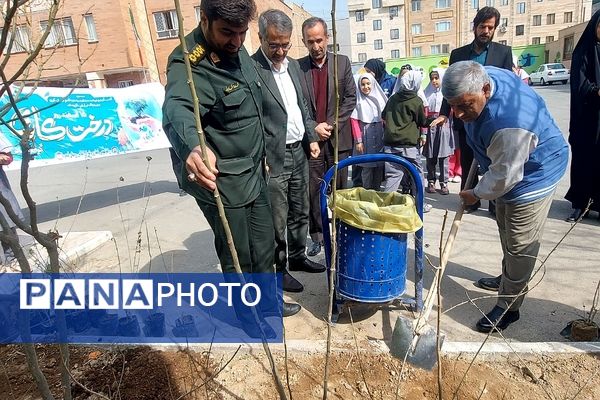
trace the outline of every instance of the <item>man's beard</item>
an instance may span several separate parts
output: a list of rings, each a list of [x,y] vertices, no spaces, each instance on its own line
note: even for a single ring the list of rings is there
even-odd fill
[[[484,47],[488,45],[493,40],[494,34],[492,34],[486,42],[482,42],[479,37],[480,36],[475,36],[475,43],[480,47]]]

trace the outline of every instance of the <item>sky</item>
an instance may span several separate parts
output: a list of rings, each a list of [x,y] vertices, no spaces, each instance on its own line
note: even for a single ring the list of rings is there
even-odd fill
[[[292,2],[297,4],[301,6],[306,10],[312,14],[319,17],[323,18],[327,21],[331,20],[331,0],[284,0],[287,2]],[[348,18],[349,14],[347,4],[347,0],[336,0],[336,19]]]

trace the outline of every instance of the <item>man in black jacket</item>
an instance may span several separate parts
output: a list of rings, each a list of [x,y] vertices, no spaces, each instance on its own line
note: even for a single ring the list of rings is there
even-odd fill
[[[500,44],[492,41],[496,29],[500,21],[500,13],[496,8],[486,6],[479,10],[473,20],[473,27],[474,39],[471,43],[456,49],[451,52],[449,63],[451,65],[456,62],[472,60],[483,65],[512,70],[513,59],[511,47]],[[468,171],[473,160],[473,151],[466,142],[466,134],[463,123],[459,118],[453,118],[453,128],[458,131],[459,143],[461,154],[460,160],[463,171]],[[500,276],[492,278],[483,278],[478,281],[479,286],[488,290],[497,291],[500,283]],[[431,126],[445,123],[451,110],[445,98],[440,109],[440,116],[432,122]],[[464,209],[466,213],[476,211],[481,205],[480,200]],[[495,216],[495,204],[490,200],[489,210]],[[466,182],[466,173],[461,182],[461,190],[463,190]],[[473,185],[474,187],[478,182],[477,176]]]
[[[283,291],[301,292],[304,286],[288,273],[287,264],[290,270],[316,273],[326,271],[324,266],[306,258],[306,244],[308,228],[309,204],[308,182],[309,178],[308,157],[318,158],[320,150],[315,132],[317,125],[310,117],[310,113],[300,85],[301,72],[297,62],[287,57],[287,53],[291,46],[290,40],[293,28],[291,19],[280,10],[270,9],[261,14],[258,20],[260,47],[252,57],[258,63],[257,67],[263,95],[263,120],[265,132],[266,161],[269,175],[268,187],[273,215],[273,222],[275,230],[275,259],[276,271],[283,274]]]
[[[312,117],[318,125],[316,131],[319,138],[320,156],[309,159],[309,191],[310,203],[309,232],[313,242],[307,253],[310,257],[317,255],[321,250],[323,228],[321,223],[319,193],[320,184],[326,171],[333,166],[334,156],[334,149],[333,134],[335,114],[335,94],[333,74],[334,66],[334,55],[327,51],[328,37],[327,23],[322,19],[315,16],[305,20],[302,26],[303,41],[310,54],[298,60],[302,72],[300,81],[304,95],[308,102]],[[351,129],[350,116],[356,105],[356,86],[348,57],[338,54],[336,58],[339,74],[339,105],[338,156],[340,161],[350,156],[353,148],[353,141]],[[348,176],[347,169],[338,170],[337,188],[345,188]]]

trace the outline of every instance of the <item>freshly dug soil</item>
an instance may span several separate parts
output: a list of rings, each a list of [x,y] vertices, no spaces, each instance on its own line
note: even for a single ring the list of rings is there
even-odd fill
[[[173,351],[161,351],[146,347],[119,348],[71,346],[71,372],[77,383],[72,383],[74,399],[96,400],[103,397],[90,393],[94,391],[110,399],[131,400],[219,399],[274,399],[278,397],[263,350],[249,350],[235,354],[235,350],[210,354],[187,350]],[[443,397],[450,400],[456,392],[456,399],[572,399],[600,399],[600,357],[591,355],[579,355],[571,357],[552,358],[545,356],[524,360],[515,357],[502,361],[476,361],[471,365],[470,359],[443,359]],[[328,390],[330,399],[352,399],[356,398],[421,400],[438,398],[437,371],[425,371],[406,365],[402,368],[401,361],[386,354],[346,350],[332,353],[329,369]],[[289,376],[289,390],[286,381],[285,360],[282,354],[276,352],[275,357],[284,385],[294,399],[321,399],[323,392],[324,355],[320,352],[292,353],[287,361]],[[17,346],[1,346],[0,351],[0,398],[21,400],[40,398],[27,367],[22,349]],[[60,360],[56,346],[37,346],[40,364],[57,399],[62,398],[59,371]]]

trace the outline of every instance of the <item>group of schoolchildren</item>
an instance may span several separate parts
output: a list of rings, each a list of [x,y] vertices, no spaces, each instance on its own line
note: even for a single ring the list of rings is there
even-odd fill
[[[402,67],[397,79],[386,73],[383,61],[372,59],[365,64],[363,71],[355,76],[357,88],[357,105],[351,117],[352,131],[355,143],[355,154],[391,153],[402,156],[416,167],[421,177],[425,176],[422,165],[422,156],[426,158],[426,175],[425,192],[432,193],[449,194],[448,184],[450,172],[458,175],[458,166],[449,167],[449,159],[454,155],[456,146],[450,118],[444,125],[430,128],[428,124],[439,115],[442,101],[441,85],[444,73],[444,68],[433,68],[429,73],[429,83],[425,89],[421,90],[422,73],[413,69],[409,64]],[[368,189],[381,190],[388,192],[400,190],[414,194],[412,186],[412,179],[405,175],[405,169],[398,164],[386,162],[383,166],[379,163],[360,164],[360,175],[353,172],[353,184]],[[427,204],[423,206],[426,213],[431,207]],[[439,190],[435,185],[439,181]]]

